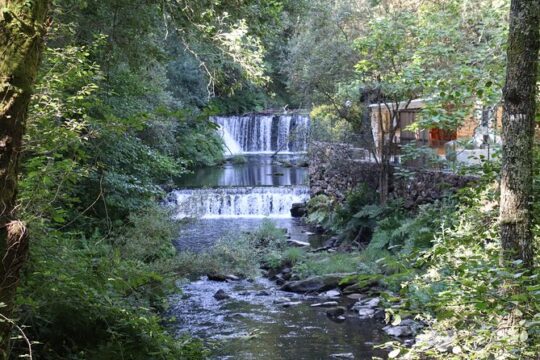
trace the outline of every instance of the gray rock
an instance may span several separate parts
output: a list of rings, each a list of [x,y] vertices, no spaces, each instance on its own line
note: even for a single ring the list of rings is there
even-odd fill
[[[361,309],[357,309],[359,316],[363,319],[372,318],[375,314],[375,309],[371,308],[359,308]]]
[[[334,354],[330,355],[331,358],[338,359],[355,359],[354,354],[352,353],[342,353],[338,354]]]
[[[271,295],[270,292],[269,292],[265,290],[261,290],[263,291],[259,291],[258,294],[257,292],[255,296],[269,296]]]
[[[372,287],[378,285],[378,280],[374,280],[366,284],[355,284],[348,286],[343,289],[343,294],[348,295],[348,294],[359,293],[364,293],[368,291]]]
[[[293,218],[297,218],[305,216],[307,214],[306,205],[305,203],[293,203],[290,211]]]
[[[276,275],[274,279],[275,283],[279,286],[283,285],[287,282],[286,281],[281,274],[277,274],[279,275]]]
[[[353,309],[368,308],[375,308],[380,304],[381,300],[379,297],[375,297],[377,298],[370,298],[358,301],[353,307]]]
[[[311,305],[311,307],[331,307],[339,305],[337,301],[327,301],[329,302],[320,303],[316,303]]]
[[[326,291],[337,288],[341,279],[345,276],[344,275],[332,274],[333,275],[319,276],[313,277],[303,280],[293,281],[289,282],[282,286],[281,290],[286,291],[300,293],[318,293]]]
[[[348,298],[354,300],[359,300],[365,297],[365,295],[356,293],[352,294],[350,294],[346,296]]]
[[[217,300],[220,301],[225,300],[230,298],[230,296],[226,294],[224,290],[220,289],[215,293],[213,297]]]
[[[209,273],[208,275],[207,273],[208,280],[212,281],[223,282],[227,281],[227,276],[222,274],[214,273]]]
[[[397,325],[399,326],[387,326],[383,328],[383,331],[387,334],[391,336],[398,337],[408,337],[414,335],[412,328],[408,326]]]
[[[320,296],[331,298],[336,298],[340,296],[341,294],[341,292],[337,290],[330,290],[320,294]]]
[[[337,307],[331,308],[326,311],[327,316],[330,318],[337,318],[340,316],[344,315],[346,311],[346,308],[344,307],[339,306]]]
[[[296,247],[309,247],[310,245],[310,243],[309,242],[305,242],[297,240],[289,239],[288,241],[287,239],[287,244]]]
[[[288,302],[281,304],[281,305],[286,308],[293,306],[296,306],[302,304],[302,302],[298,301],[294,302],[290,301],[292,302]]]
[[[231,281],[237,281],[241,280],[240,277],[237,276],[232,274],[229,274],[225,276],[226,278],[226,280]]]
[[[281,298],[278,298],[274,300],[274,304],[280,304],[287,303],[291,302],[291,299],[289,298],[283,297],[279,297]]]

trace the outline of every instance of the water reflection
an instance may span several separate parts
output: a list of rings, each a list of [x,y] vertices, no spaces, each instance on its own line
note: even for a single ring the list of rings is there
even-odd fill
[[[245,155],[246,162],[238,164],[229,161],[221,167],[206,168],[197,170],[194,174],[185,175],[181,184],[184,187],[218,187],[241,186],[280,186],[303,185],[307,183],[307,168],[298,166],[305,162],[304,155],[280,155],[274,159],[269,155],[258,154],[256,155]]]

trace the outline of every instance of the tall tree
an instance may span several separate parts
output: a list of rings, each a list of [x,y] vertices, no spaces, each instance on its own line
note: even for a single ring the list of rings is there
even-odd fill
[[[16,289],[19,279],[19,272],[27,256],[28,250],[28,240],[25,225],[17,219],[15,214],[19,163],[19,157],[32,86],[39,66],[48,7],[49,0],[0,0],[0,159],[0,304],[0,358],[8,358],[9,335],[11,328],[9,318],[12,312]]]
[[[540,25],[540,0],[512,0],[510,14],[510,23],[507,54],[507,72],[504,90],[503,141],[501,180],[500,218],[503,255],[505,259],[521,259],[527,267],[533,267],[532,201],[533,193],[532,189],[533,179],[533,143],[535,122],[536,94],[538,67],[538,56],[540,45],[539,31]]]

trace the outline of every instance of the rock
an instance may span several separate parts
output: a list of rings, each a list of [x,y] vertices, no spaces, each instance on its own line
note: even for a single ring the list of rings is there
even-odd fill
[[[374,317],[376,311],[374,310],[376,309],[368,308],[362,308],[357,310],[360,318],[365,319]]]
[[[272,295],[267,291],[265,290],[261,290],[263,291],[259,291],[258,294],[257,292],[255,296],[268,296]]]
[[[391,336],[398,337],[408,337],[414,335],[413,331],[409,326],[405,326],[400,325],[396,326],[387,326],[383,328],[383,331],[387,334]]]
[[[278,298],[274,300],[274,304],[280,304],[287,303],[291,302],[291,299],[285,297],[281,297],[279,298]]]
[[[337,288],[341,279],[343,278],[343,275],[337,275],[333,275],[319,276],[309,278],[304,280],[292,281],[287,283],[281,287],[281,290],[286,291],[300,293],[318,293],[326,291]]]
[[[340,316],[344,315],[346,311],[346,308],[344,307],[339,306],[337,307],[331,308],[326,311],[327,316],[330,318],[337,318]]]
[[[378,297],[375,298],[370,298],[358,301],[353,307],[353,309],[366,308],[374,308],[378,306],[382,300]]]
[[[242,280],[238,276],[231,274],[225,276],[226,278],[226,280],[231,281],[237,281]]]
[[[320,303],[316,303],[309,306],[313,307],[333,307],[339,305],[338,302],[334,301],[329,301],[328,302]]]
[[[294,302],[290,301],[292,302],[288,302],[281,304],[283,307],[288,308],[288,307],[300,305],[303,302],[298,301]]]
[[[362,299],[365,295],[356,293],[352,294],[350,294],[346,296],[348,298],[354,300],[358,300]]]
[[[305,203],[293,203],[290,211],[293,218],[297,218],[305,216],[307,214],[306,205]]]
[[[285,284],[286,282],[286,281],[281,274],[279,274],[274,277],[274,279],[275,283],[280,286]]]
[[[330,290],[320,294],[320,296],[331,298],[335,298],[340,296],[341,294],[341,292],[337,290]]]
[[[289,239],[288,241],[287,239],[287,244],[292,246],[295,247],[309,247],[310,245],[310,243],[309,242],[305,242],[297,240]]]
[[[208,280],[212,281],[223,282],[227,281],[227,276],[222,274],[214,273],[209,273],[208,275],[207,273]]]
[[[338,359],[355,359],[354,354],[352,353],[342,353],[338,354],[334,354],[330,355],[331,358]]]
[[[348,286],[343,289],[343,294],[347,295],[349,294],[358,293],[362,293],[366,292],[372,288],[374,286],[378,285],[378,280],[374,280],[366,283],[364,282],[360,284],[353,284]]]
[[[213,297],[217,300],[220,301],[225,300],[230,298],[230,296],[226,294],[224,290],[220,289],[215,293]]]

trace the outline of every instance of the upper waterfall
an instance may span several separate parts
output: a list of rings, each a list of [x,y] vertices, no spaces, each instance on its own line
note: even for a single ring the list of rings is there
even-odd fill
[[[220,134],[224,142],[225,146],[224,150],[226,154],[262,153],[288,153],[303,152],[307,151],[308,134],[310,123],[309,115],[290,114],[292,115],[254,115],[240,116],[214,117],[213,120],[219,127]]]

